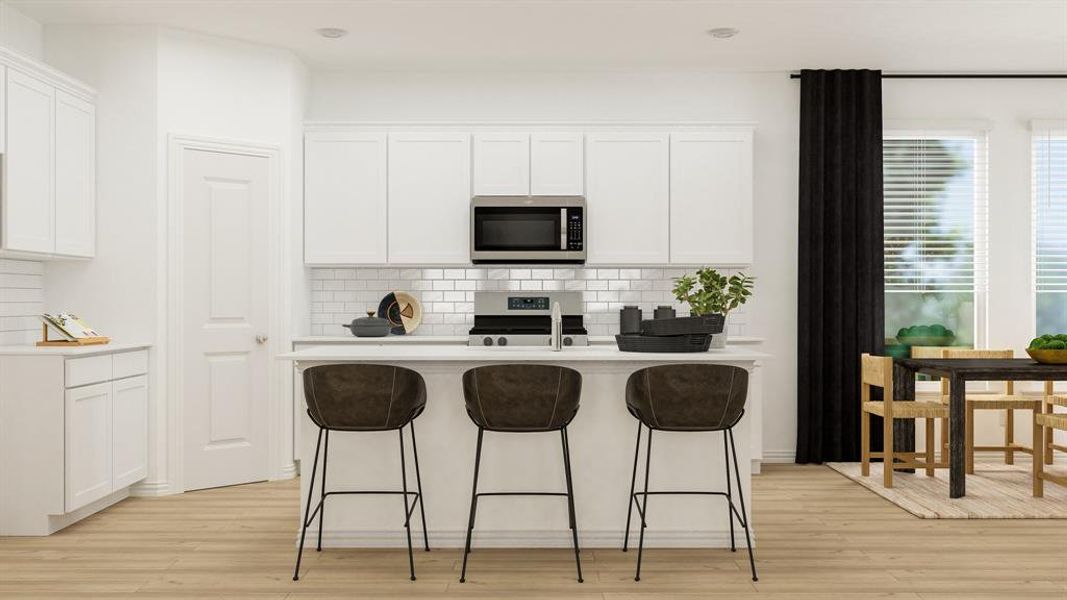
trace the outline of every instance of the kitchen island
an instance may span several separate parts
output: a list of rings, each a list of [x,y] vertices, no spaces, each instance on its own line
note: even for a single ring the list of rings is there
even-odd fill
[[[583,374],[582,406],[569,428],[580,542],[589,547],[621,547],[625,524],[637,422],[625,409],[624,393],[627,377],[637,369],[658,364],[711,363],[739,366],[750,372],[749,398],[745,416],[735,429],[743,490],[749,500],[754,445],[740,440],[759,440],[760,414],[759,366],[769,356],[753,350],[731,348],[688,354],[626,353],[608,345],[568,348],[558,353],[542,347],[469,347],[459,344],[314,345],[278,357],[293,362],[297,370],[320,364],[355,363],[392,364],[411,368],[426,378],[427,409],[415,422],[431,547],[461,547],[465,537],[477,430],[465,413],[461,377],[468,368],[488,364],[532,362],[568,366]],[[479,487],[481,491],[564,490],[564,479],[558,435],[486,433]],[[566,503],[558,498],[487,498],[480,503],[473,545],[509,547],[564,547],[570,544]],[[656,496],[651,502],[645,542],[650,547],[728,547],[730,526],[725,502],[721,498]],[[650,489],[725,489],[722,433],[690,434],[656,433]],[[396,432],[376,433],[338,433],[331,436],[328,489],[400,489],[400,462]],[[405,546],[402,504],[395,496],[334,497],[328,501],[323,531],[323,546],[339,547]],[[302,412],[298,452],[302,465],[312,464],[317,428]],[[307,499],[306,485],[302,487],[301,512]],[[415,478],[409,465],[409,490]],[[758,513],[752,521],[758,530]]]

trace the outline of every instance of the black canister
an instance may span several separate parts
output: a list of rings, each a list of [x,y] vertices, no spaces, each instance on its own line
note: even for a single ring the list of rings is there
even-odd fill
[[[638,306],[626,305],[620,311],[620,334],[624,335],[639,334],[641,329],[642,311]]]
[[[676,315],[675,310],[672,306],[666,305],[662,305],[655,308],[654,313],[654,319],[658,320],[661,319],[668,319],[675,318]]]

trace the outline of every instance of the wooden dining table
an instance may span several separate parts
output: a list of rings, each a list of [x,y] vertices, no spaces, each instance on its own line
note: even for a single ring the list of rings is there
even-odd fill
[[[950,498],[960,498],[966,495],[965,458],[965,427],[966,413],[965,406],[966,384],[970,381],[1046,381],[1067,380],[1067,365],[1042,364],[1030,359],[983,359],[903,358],[894,360],[894,401],[915,400],[915,376],[919,373],[948,379],[950,386],[949,412]],[[901,441],[899,430],[896,435],[898,445]],[[1035,441],[1035,448],[1040,447],[1040,441]]]

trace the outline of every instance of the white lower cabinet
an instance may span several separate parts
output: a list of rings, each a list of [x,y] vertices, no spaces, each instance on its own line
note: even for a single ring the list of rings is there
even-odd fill
[[[65,507],[68,513],[112,493],[112,383],[102,383],[68,390],[65,401],[65,456],[66,460],[65,479],[66,496]]]
[[[128,488],[147,476],[148,420],[148,350],[143,346],[127,346],[108,353],[73,351],[69,354],[34,353],[32,349],[20,354],[0,354],[0,535],[48,535],[125,497]]]
[[[68,389],[65,394],[66,490],[65,506],[68,513],[143,479],[147,469],[147,409],[148,391],[147,378],[143,375]]]
[[[148,385],[146,376],[139,376],[113,382],[112,385],[111,484],[113,490],[124,488],[145,478],[147,474],[147,421]]]

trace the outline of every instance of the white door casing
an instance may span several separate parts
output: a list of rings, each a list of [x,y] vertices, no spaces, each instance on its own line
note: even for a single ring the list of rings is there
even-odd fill
[[[269,478],[268,421],[268,378],[269,374],[268,331],[268,221],[271,167],[269,158],[187,147],[182,150],[182,284],[182,367],[170,376],[181,378],[183,410],[184,489],[189,490],[263,480]]]

